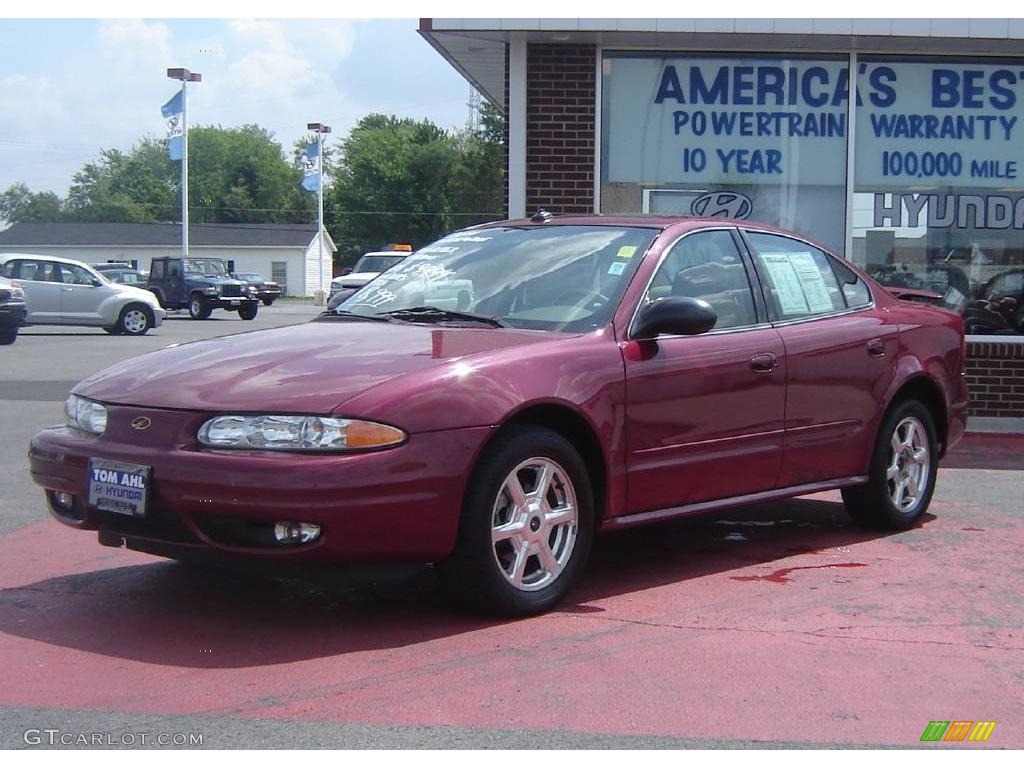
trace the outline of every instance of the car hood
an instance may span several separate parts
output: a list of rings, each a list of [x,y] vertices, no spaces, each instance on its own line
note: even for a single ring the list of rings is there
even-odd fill
[[[351,398],[389,380],[480,354],[552,341],[565,335],[533,331],[336,320],[253,332],[179,345],[124,361],[93,374],[75,387],[73,393],[107,403],[205,411],[253,411],[328,414]]]
[[[155,295],[148,290],[124,284],[111,282],[109,284],[118,295],[127,298],[133,298],[144,302],[157,307],[157,301]]]
[[[362,273],[351,273],[347,275],[333,279],[331,282],[338,286],[344,286],[348,287],[364,285],[379,275],[379,272],[364,272]]]

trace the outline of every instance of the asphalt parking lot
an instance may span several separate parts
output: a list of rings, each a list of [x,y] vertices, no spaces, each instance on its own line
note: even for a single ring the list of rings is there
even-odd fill
[[[285,578],[192,569],[149,556],[99,547],[94,535],[72,531],[48,519],[41,494],[28,477],[25,453],[31,434],[62,419],[63,400],[72,384],[111,362],[185,341],[306,321],[318,310],[303,302],[278,302],[249,323],[223,311],[202,322],[177,313],[144,338],[112,337],[97,329],[30,328],[0,354],[0,399],[7,435],[0,448],[7,479],[0,500],[0,748],[25,748],[27,729],[57,729],[62,733],[202,733],[204,747],[846,747],[1024,748],[1024,515],[1024,436],[970,435],[943,466],[930,512],[919,527],[896,535],[852,527],[835,492],[600,537],[583,583],[559,609],[543,617],[507,622],[470,617],[444,602],[429,567]],[[921,734],[932,720],[997,721],[988,743],[921,744]]]

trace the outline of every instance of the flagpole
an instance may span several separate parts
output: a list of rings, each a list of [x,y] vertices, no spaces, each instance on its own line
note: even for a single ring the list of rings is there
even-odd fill
[[[169,78],[181,81],[182,111],[182,149],[181,184],[182,256],[187,257],[189,252],[188,209],[188,142],[187,119],[187,82],[201,82],[202,74],[182,68],[169,68],[166,73]]]
[[[319,257],[319,288],[317,294],[317,304],[326,302],[324,287],[324,259],[323,246],[324,233],[323,210],[323,189],[324,183],[325,161],[323,150],[323,135],[331,132],[331,127],[321,123],[307,123],[307,130],[314,130],[317,135],[317,154],[319,166],[318,200],[318,235]]]
[[[182,258],[189,256],[188,217],[188,142],[187,119],[187,79],[183,79],[182,84],[182,145],[183,155],[181,167],[181,198],[182,220]]]
[[[318,187],[318,232],[319,254],[319,289],[322,295],[324,291],[323,268],[323,193],[324,169],[323,144],[323,133],[318,130],[318,158],[320,170],[320,175]]]

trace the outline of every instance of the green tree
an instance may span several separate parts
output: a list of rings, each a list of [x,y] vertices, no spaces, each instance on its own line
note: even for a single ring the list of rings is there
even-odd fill
[[[474,132],[466,131],[458,136],[459,160],[453,169],[450,187],[452,225],[462,227],[504,217],[504,193],[505,187],[504,170],[504,118],[496,108],[485,102],[481,108],[479,128]]]
[[[167,157],[165,142],[145,137],[127,153],[116,150],[102,150],[98,162],[86,164],[73,178],[66,205],[69,219],[85,221],[116,221],[149,222],[173,219],[179,196],[175,172],[176,164]]]
[[[34,193],[23,183],[18,182],[8,187],[0,196],[0,220],[13,224],[19,222],[54,221],[60,220],[63,215],[63,209],[62,202],[58,196],[51,192],[40,192]]]

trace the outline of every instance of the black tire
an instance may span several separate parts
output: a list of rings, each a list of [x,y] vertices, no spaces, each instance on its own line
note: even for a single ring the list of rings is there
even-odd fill
[[[131,336],[144,336],[154,324],[154,320],[151,309],[143,304],[129,304],[124,307],[119,317],[116,328],[118,333]]]
[[[452,555],[437,566],[442,582],[452,596],[481,612],[506,616],[523,616],[547,611],[564,597],[585,566],[594,534],[594,503],[590,475],[576,448],[561,435],[544,427],[511,427],[484,451],[473,472],[464,497],[456,545]],[[523,525],[519,532],[496,544],[492,540],[492,526],[510,523],[515,512],[505,485],[518,467],[517,479],[527,501],[537,489],[539,474],[528,463],[551,467],[552,476],[547,501],[555,500],[555,510],[575,495],[576,505],[575,530],[569,522],[542,529],[541,517],[527,507],[518,521]],[[546,552],[560,570],[542,565],[539,547],[546,547]],[[513,585],[518,549],[523,564],[518,580],[522,586]]]
[[[122,331],[119,326],[107,326],[102,329],[107,333],[111,335],[120,335]]]
[[[905,530],[911,528],[928,508],[935,486],[938,464],[938,441],[933,417],[925,405],[915,400],[904,400],[892,406],[884,418],[877,436],[869,468],[869,481],[865,485],[842,489],[842,495],[847,511],[856,522],[866,527],[887,530]],[[925,433],[917,442],[919,449],[927,447],[927,469],[911,459],[915,452],[912,445],[905,447],[897,456],[892,441],[906,442],[900,438],[907,435],[907,425],[912,422]],[[906,481],[905,493],[916,494],[912,499],[900,494],[898,486]]]
[[[263,301],[264,306],[270,306],[274,303],[275,299],[273,298],[265,298],[261,300]]]
[[[257,318],[259,304],[254,301],[242,306],[238,311],[239,317],[244,320],[252,320]]]
[[[212,309],[208,300],[200,294],[195,293],[190,296],[188,307],[190,317],[195,320],[205,320],[210,316]]]
[[[18,335],[19,330],[17,326],[11,326],[13,327],[0,328],[0,346],[10,345],[14,343]]]

